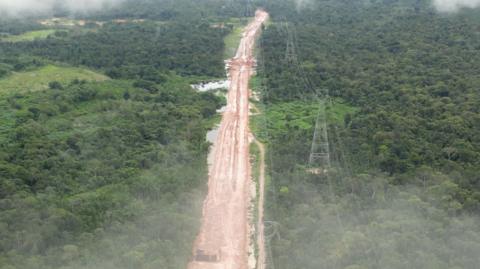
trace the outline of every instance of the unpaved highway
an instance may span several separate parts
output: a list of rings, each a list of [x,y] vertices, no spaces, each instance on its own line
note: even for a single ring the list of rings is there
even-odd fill
[[[255,19],[246,27],[237,52],[234,58],[227,62],[230,84],[226,110],[223,115],[217,139],[213,147],[213,161],[209,170],[208,193],[203,206],[203,215],[201,229],[194,244],[193,259],[188,265],[188,269],[248,269],[249,247],[251,243],[248,214],[251,198],[251,171],[249,151],[249,79],[253,74],[255,66],[254,54],[255,40],[261,30],[261,26],[268,18],[268,14],[260,9],[256,14]]]

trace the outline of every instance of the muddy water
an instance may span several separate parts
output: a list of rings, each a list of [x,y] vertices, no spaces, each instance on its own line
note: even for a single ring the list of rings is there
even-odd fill
[[[192,88],[199,91],[200,92],[215,91],[213,90],[228,89],[230,85],[230,84],[229,80],[222,80],[218,81],[214,81],[205,83],[195,84],[191,85]]]
[[[208,132],[207,131],[206,140],[212,144],[210,147],[210,150],[208,156],[208,164],[209,168],[213,163],[214,157],[213,151],[214,153],[214,144],[218,136],[219,132],[220,125],[216,125],[213,129]]]
[[[219,134],[220,124],[217,124],[216,126],[206,133],[206,141],[211,143],[213,145],[211,145],[208,157],[208,164],[210,167],[213,162],[213,157],[214,147],[215,141],[216,141]],[[226,111],[227,106],[225,105],[216,111],[217,113],[222,114]]]

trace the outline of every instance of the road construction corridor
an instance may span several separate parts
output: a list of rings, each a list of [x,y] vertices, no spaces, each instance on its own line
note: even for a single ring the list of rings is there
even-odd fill
[[[202,223],[200,231],[194,245],[193,261],[189,263],[188,269],[220,268],[225,269],[247,269],[250,241],[249,235],[251,231],[249,226],[248,213],[251,201],[251,170],[249,156],[249,80],[254,71],[255,60],[253,56],[256,38],[260,33],[262,25],[268,18],[268,14],[260,9],[256,14],[255,18],[245,29],[237,52],[234,58],[228,61],[227,65],[230,82],[227,107],[223,115],[217,139],[213,147],[213,162],[209,168],[208,194],[204,202]]]

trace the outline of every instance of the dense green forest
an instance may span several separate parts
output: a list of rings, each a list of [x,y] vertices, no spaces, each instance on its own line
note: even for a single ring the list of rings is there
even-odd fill
[[[266,131],[270,154],[269,220],[277,223],[271,243],[274,266],[281,268],[477,268],[480,261],[480,230],[478,226],[480,207],[480,79],[478,72],[480,68],[480,14],[478,10],[465,10],[451,14],[438,13],[429,1],[323,1],[287,1],[270,2],[269,8],[274,22],[265,30],[259,49],[264,59],[259,75],[263,80],[263,99],[266,115]],[[308,160],[318,108],[313,105],[317,97],[327,99],[328,129],[332,166],[328,173],[317,175],[309,173]],[[352,107],[339,122],[337,112],[344,105]],[[291,38],[296,50],[293,59],[286,43]]]
[[[74,32],[51,37],[44,40],[36,40],[32,42],[8,43],[2,46],[4,54],[12,58],[16,58],[26,52],[30,54],[54,61],[60,61],[69,63],[73,65],[81,65],[104,70],[106,74],[113,78],[141,79],[161,83],[163,73],[174,72],[181,75],[190,75],[218,77],[223,75],[224,71],[220,64],[223,60],[223,55],[218,53],[223,50],[223,37],[228,33],[228,29],[214,29],[206,22],[195,25],[191,22],[176,21],[171,23],[164,24],[153,22],[148,22],[137,24],[107,24],[97,31],[79,35]]]
[[[25,95],[17,94],[2,100],[2,113],[11,113],[10,117],[3,117],[1,122],[12,125],[2,135],[1,189],[2,221],[0,249],[6,253],[1,265],[11,264],[18,268],[68,268],[70,262],[97,268],[137,268],[145,263],[166,268],[178,268],[185,263],[198,220],[197,205],[191,206],[199,197],[198,189],[203,186],[206,175],[204,159],[208,146],[204,139],[208,121],[222,102],[211,94],[196,95],[187,84],[167,84],[154,93],[133,86],[127,82],[86,83],[73,81],[70,85],[52,86],[52,90]],[[171,256],[169,251],[179,252],[183,255]],[[97,258],[95,253],[108,256]],[[180,226],[185,226],[185,230],[176,230]]]
[[[170,10],[166,5],[154,10],[137,2],[137,9],[118,14],[114,11],[103,11],[104,20],[142,17],[149,20],[138,22],[88,24],[83,27],[52,26],[55,32],[47,38],[16,42],[0,41],[0,79],[4,85],[11,84],[9,80],[24,78],[32,88],[12,87],[0,91],[0,268],[10,269],[73,268],[184,268],[191,254],[191,246],[198,228],[207,175],[206,160],[209,144],[204,137],[217,119],[216,111],[225,101],[211,93],[199,93],[191,89],[190,84],[196,81],[224,76],[224,39],[233,27],[215,28],[210,25],[223,19],[213,11],[203,18],[180,13],[176,16],[162,16]],[[1,19],[0,30],[4,36],[12,36],[50,28],[35,22],[40,18]],[[48,74],[53,78],[45,89],[35,84],[34,76]],[[207,2],[183,1],[206,11]],[[140,9],[150,11],[149,15],[135,13]],[[103,79],[87,79],[88,73]],[[82,15],[99,18],[99,13]],[[79,76],[68,81],[77,70]]]
[[[248,16],[252,16],[253,5],[249,11],[246,6],[247,0],[242,0],[238,1],[232,0],[202,0],[198,1],[186,0],[126,0],[123,4],[107,12],[101,11],[91,14],[87,14],[86,18],[105,19],[109,19],[122,17],[125,18],[136,18],[162,20],[170,20],[174,19],[179,20],[204,19],[214,17],[223,17],[223,18]]]

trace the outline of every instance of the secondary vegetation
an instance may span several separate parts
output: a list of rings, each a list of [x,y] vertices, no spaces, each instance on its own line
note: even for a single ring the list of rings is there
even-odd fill
[[[42,30],[32,31],[24,33],[17,35],[9,35],[0,39],[0,41],[5,42],[13,42],[32,41],[36,39],[45,39],[56,32],[56,30],[53,30],[50,29],[46,30]]]
[[[229,27],[232,29],[230,33],[225,38],[225,48],[224,59],[228,59],[234,56],[235,56],[236,50],[237,52],[238,45],[242,36],[244,26],[247,24],[247,18],[235,18],[230,20],[225,24],[216,24],[215,27]]]
[[[64,66],[47,65],[39,68],[24,72],[16,72],[0,80],[0,94],[9,93],[23,93],[27,91],[34,91],[45,90],[50,87],[62,89],[62,84],[68,84],[73,80],[96,81],[103,81],[108,79],[107,76],[94,72],[87,69]]]

